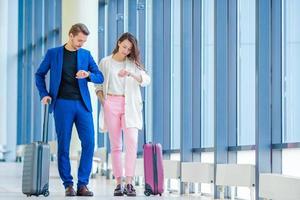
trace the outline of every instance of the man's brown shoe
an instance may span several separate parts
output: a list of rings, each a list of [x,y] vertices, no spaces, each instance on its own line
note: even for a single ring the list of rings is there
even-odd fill
[[[87,186],[80,186],[77,191],[77,196],[93,196],[93,192],[88,189]]]
[[[72,185],[70,186],[68,186],[65,191],[65,196],[76,196],[76,194],[75,190],[74,190]]]

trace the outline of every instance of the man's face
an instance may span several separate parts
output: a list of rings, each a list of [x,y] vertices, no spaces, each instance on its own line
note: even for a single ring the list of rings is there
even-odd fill
[[[76,50],[77,50],[83,46],[83,45],[87,40],[87,35],[86,35],[81,32],[80,32],[75,36],[74,37],[72,33],[70,33],[69,38],[71,46]]]

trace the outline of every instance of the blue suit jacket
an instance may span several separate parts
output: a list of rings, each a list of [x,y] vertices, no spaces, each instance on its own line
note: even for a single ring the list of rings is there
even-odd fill
[[[62,71],[63,57],[64,46],[53,48],[48,50],[35,75],[35,79],[37,88],[39,92],[41,99],[46,96],[50,96],[52,99],[52,101],[49,109],[51,113],[55,107],[55,103],[57,98],[62,75]],[[80,92],[84,103],[88,111],[92,112],[92,108],[91,103],[90,96],[87,83],[89,81],[99,84],[103,83],[103,74],[99,70],[97,65],[93,59],[89,51],[84,49],[79,49],[77,53],[77,69],[80,70],[90,71],[90,77],[83,79],[78,79],[78,83]],[[50,78],[49,93],[46,88],[45,77],[50,69]]]

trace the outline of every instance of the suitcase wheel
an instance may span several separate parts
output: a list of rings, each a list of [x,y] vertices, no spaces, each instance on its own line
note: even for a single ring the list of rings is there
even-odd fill
[[[42,194],[46,197],[49,196],[50,192],[49,194],[49,191],[46,191]]]
[[[151,193],[150,192],[145,190],[144,193],[146,196],[150,196]]]

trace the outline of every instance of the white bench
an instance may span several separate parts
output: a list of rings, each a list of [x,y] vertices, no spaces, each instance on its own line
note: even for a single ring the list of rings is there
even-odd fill
[[[93,162],[91,178],[96,178],[97,175],[104,175],[105,166],[106,162],[106,148],[104,147],[100,147],[102,148],[97,148],[94,152],[93,158]]]
[[[164,178],[167,179],[178,179],[180,178],[180,174],[181,168],[180,161],[170,160],[163,160],[164,172]]]
[[[50,147],[50,151],[51,161],[57,161],[57,147],[58,149],[57,145],[57,141],[55,140],[51,141],[48,142]]]
[[[177,179],[177,181],[180,177],[180,170],[181,168],[180,161],[168,160],[163,160],[164,172],[164,178],[169,180],[172,179]],[[135,173],[136,185],[140,185],[141,182],[144,177],[144,162],[143,158],[137,158],[136,163]],[[165,186],[165,188],[168,188],[166,185]],[[165,183],[167,183],[166,180]]]
[[[0,145],[0,161],[4,162],[5,160],[5,154],[9,153],[10,151],[9,152],[6,148],[6,146],[2,145]]]
[[[136,159],[135,174],[135,184],[138,185],[142,185],[143,180],[144,176],[144,162],[143,158],[138,158]]]
[[[16,150],[16,162],[22,162],[24,156],[25,146],[27,145],[17,145]]]
[[[171,194],[173,191],[177,191],[174,189],[172,191],[171,186],[173,183],[175,188],[176,183],[179,190],[180,188],[180,178],[181,166],[181,162],[176,160],[163,160],[164,174],[164,180],[165,178],[164,184],[164,188],[170,192]]]
[[[197,162],[183,162],[181,165],[181,181],[185,183],[206,183],[211,184],[211,191],[213,191],[214,184],[213,186],[214,180],[214,164]]]
[[[203,183],[213,183],[214,181],[214,165],[209,163],[193,162],[183,162],[181,168],[181,181],[184,182]]]
[[[254,200],[255,196],[254,192],[255,186],[255,167],[254,165],[246,164],[217,164],[216,175],[216,185],[221,186],[220,194],[220,198],[224,200],[224,187],[227,186],[231,186],[231,198],[234,199],[235,189],[235,187],[248,187],[250,190],[250,196],[251,200]]]
[[[179,179],[180,177],[180,161],[168,160],[163,160],[164,172],[164,178],[167,179]],[[135,176],[144,176],[144,162],[143,158],[138,158],[136,159]]]
[[[300,177],[296,177],[279,174],[263,173],[259,175],[259,197],[264,199],[281,200],[299,200],[300,198]]]
[[[140,177],[140,176],[143,177],[144,175],[144,162],[143,158],[137,158],[136,161],[135,172],[135,176]]]

